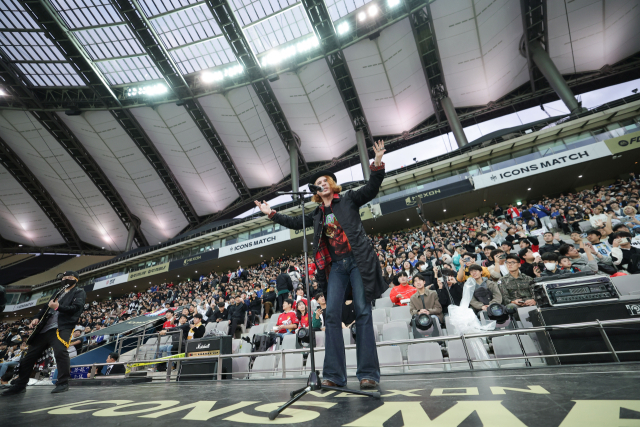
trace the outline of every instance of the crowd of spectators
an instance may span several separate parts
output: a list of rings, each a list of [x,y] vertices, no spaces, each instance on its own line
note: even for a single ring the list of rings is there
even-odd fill
[[[476,311],[485,310],[493,302],[521,305],[534,305],[530,287],[535,277],[558,276],[568,272],[589,271],[612,275],[617,273],[640,274],[640,230],[639,179],[631,173],[627,180],[619,179],[610,185],[530,201],[524,204],[495,205],[494,209],[481,215],[440,223],[427,221],[421,228],[370,237],[389,288],[385,294],[395,305],[410,305],[412,314],[427,313],[442,321],[449,305],[460,303],[464,283],[475,283],[474,297],[471,304]],[[312,259],[308,259],[313,302],[310,308],[306,306],[304,260],[299,256],[272,258],[254,266],[224,273],[212,272],[197,279],[176,283],[170,282],[154,285],[145,290],[86,304],[71,341],[70,352],[74,355],[108,341],[110,336],[98,334],[100,330],[139,315],[168,315],[162,329],[183,328],[186,337],[200,338],[208,322],[227,322],[231,334],[238,333],[241,325],[249,327],[276,314],[278,319],[274,332],[281,334],[293,333],[300,327],[324,328],[325,292],[313,278],[316,269]],[[29,332],[26,320],[0,324],[0,374],[18,363],[24,340]],[[348,295],[343,310],[343,327],[349,328],[355,319],[351,302]]]

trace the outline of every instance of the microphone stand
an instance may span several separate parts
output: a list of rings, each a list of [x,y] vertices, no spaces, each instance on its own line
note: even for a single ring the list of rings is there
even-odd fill
[[[358,390],[352,390],[341,387],[325,386],[321,384],[319,371],[316,370],[314,353],[315,349],[315,332],[312,326],[311,299],[309,275],[308,264],[308,254],[306,233],[305,212],[305,195],[312,195],[307,191],[299,192],[278,192],[279,195],[286,195],[299,196],[300,205],[302,210],[303,242],[304,263],[305,283],[307,295],[307,302],[310,334],[309,349],[310,374],[305,387],[290,392],[290,400],[278,408],[270,412],[268,418],[273,421],[283,411],[311,391],[330,390],[372,397],[380,399],[380,392],[366,392]]]

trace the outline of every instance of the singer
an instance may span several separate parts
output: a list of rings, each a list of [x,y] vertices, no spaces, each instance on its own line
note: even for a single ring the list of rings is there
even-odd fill
[[[359,208],[373,199],[377,194],[385,175],[384,166],[381,160],[385,150],[383,141],[374,142],[375,161],[370,166],[371,171],[370,180],[360,189],[340,194],[342,188],[337,183],[336,176],[329,171],[320,171],[312,177],[310,188],[315,194],[312,200],[320,205],[313,211],[305,216],[305,222],[314,226],[313,248],[316,267],[316,279],[325,292],[327,303],[325,326],[325,355],[322,385],[344,387],[347,383],[345,354],[341,318],[346,289],[351,286],[356,317],[357,375],[361,389],[375,389],[380,381],[380,371],[373,328],[371,303],[387,289],[378,260],[360,218]],[[302,216],[292,217],[277,213],[265,202],[254,201],[257,207],[273,221],[294,230],[302,230]]]

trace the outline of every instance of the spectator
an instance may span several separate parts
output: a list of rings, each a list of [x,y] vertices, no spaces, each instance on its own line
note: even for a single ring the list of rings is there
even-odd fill
[[[272,313],[272,309],[275,305],[277,296],[275,290],[275,283],[269,283],[268,289],[264,292],[262,298],[264,306],[264,319],[269,319]]]
[[[72,337],[70,341],[68,349],[70,354],[70,357],[74,357],[81,354],[83,344],[85,340],[84,338],[79,338],[82,334],[82,330],[83,330],[81,326],[76,326],[73,332]]]
[[[509,273],[505,263],[506,259],[506,253],[501,249],[495,249],[491,251],[490,257],[494,260],[494,264],[487,268],[490,274],[490,278],[495,281]]]
[[[457,278],[458,282],[465,283],[468,279],[470,277],[469,268],[476,260],[476,256],[470,252],[466,252],[462,258],[462,262],[461,267],[458,271]],[[490,273],[486,267],[482,267],[482,275],[485,277],[490,277]]]
[[[307,300],[302,299],[302,300],[297,301],[296,306],[296,316],[299,322],[298,325],[298,329],[303,328],[309,328],[309,314],[307,310]]]
[[[409,300],[412,295],[416,292],[416,289],[408,284],[408,275],[406,271],[401,271],[398,275],[398,279],[399,285],[393,288],[390,295],[390,298],[393,303],[398,306],[404,306],[408,305]]]
[[[282,267],[281,272],[278,276],[276,280],[277,300],[276,313],[283,309],[282,302],[288,298],[288,294],[294,289],[291,277],[287,272],[287,267]]]
[[[585,244],[581,241],[580,247],[586,252],[582,255],[574,246],[566,244],[561,246],[559,250],[559,255],[568,256],[571,260],[572,265],[577,267],[582,271],[590,270],[594,272],[598,272],[598,266],[593,256],[594,251],[590,243]]]
[[[387,284],[390,288],[393,288],[394,284],[394,280],[396,276],[393,271],[393,269],[391,265],[387,265],[384,269],[383,278]]]
[[[538,218],[542,227],[546,228],[546,230],[550,230],[553,228],[551,223],[550,216],[551,212],[541,203],[537,202],[536,204],[533,204],[529,210],[534,216]]]
[[[555,276],[566,273],[566,271],[562,270],[558,263],[558,254],[554,252],[547,252],[542,255],[542,260],[544,264],[545,269],[537,277],[544,277]]]
[[[238,326],[244,325],[245,319],[245,315],[247,311],[247,307],[243,301],[241,296],[237,296],[235,299],[235,304],[229,306],[228,322],[230,326],[229,329],[229,335],[234,336],[236,332]]]
[[[577,273],[581,271],[579,268],[575,267],[572,266],[571,260],[572,259],[567,256],[559,256],[558,258],[558,262],[562,272],[567,273]]]
[[[600,231],[591,229],[587,233],[587,239],[591,244],[596,251],[601,255],[605,257],[610,257],[611,253],[611,247],[608,242],[601,242],[602,233]]]
[[[202,322],[203,318],[202,314],[198,313],[194,315],[193,324],[190,329],[188,333],[187,340],[196,339],[202,338],[204,336],[206,328]]]
[[[534,256],[534,255],[530,248],[525,248],[520,250],[519,255],[522,264],[519,270],[524,274],[532,278],[538,277],[537,276],[536,270],[539,274],[540,270],[537,263],[541,261],[538,257]]]
[[[278,317],[277,325],[273,328],[281,338],[288,334],[292,334],[298,327],[298,320],[295,311],[292,310],[293,304],[293,299],[288,298],[283,301],[283,312]]]
[[[425,280],[420,274],[414,276],[412,282],[417,291],[410,297],[410,312],[413,317],[419,314],[426,314],[432,316],[435,322],[436,318],[440,323],[444,322],[443,310],[439,300],[438,292],[425,288]]]
[[[249,305],[247,314],[248,316],[248,327],[253,326],[258,324],[258,317],[261,313],[262,309],[262,304],[261,300],[257,298],[257,295],[253,292],[249,292]]]
[[[121,364],[116,364],[119,358],[119,354],[115,352],[111,352],[107,357],[106,361],[107,363],[106,367],[106,371],[103,375],[102,370],[104,366],[97,366],[96,376],[100,376],[105,375],[105,376],[116,375],[125,375],[126,371],[125,366]],[[91,374],[88,374],[89,379]]]
[[[312,320],[312,327],[316,330],[325,331],[325,324],[324,322],[326,310],[326,301],[323,293],[316,294],[316,299],[319,305],[314,314]]]
[[[615,232],[615,236],[612,245],[612,251],[611,256],[613,263],[618,269],[626,271],[631,274],[636,274],[640,273],[640,249],[632,246],[631,244],[631,240],[633,236],[630,232],[623,231]]]
[[[513,204],[509,204],[509,208],[507,210],[507,214],[511,220],[511,221],[515,225],[517,218],[520,218],[520,212],[517,207],[514,207]]]
[[[559,234],[554,234],[548,231],[543,234],[543,239],[545,243],[544,245],[540,246],[538,251],[541,256],[545,253],[550,252],[557,252],[561,245],[565,244],[565,242],[561,240]],[[558,243],[554,243],[554,239],[556,242]]]
[[[536,304],[532,294],[531,286],[533,283],[533,278],[525,275],[520,272],[520,260],[518,256],[509,253],[506,259],[506,264],[510,274],[499,279],[497,283],[502,296],[504,305],[510,304],[514,304],[518,306],[532,306]]]
[[[476,311],[486,311],[489,305],[493,303],[500,303],[502,300],[502,295],[496,283],[482,276],[482,267],[476,264],[469,266],[470,277],[464,285],[473,284],[474,286],[472,299],[469,305]]]

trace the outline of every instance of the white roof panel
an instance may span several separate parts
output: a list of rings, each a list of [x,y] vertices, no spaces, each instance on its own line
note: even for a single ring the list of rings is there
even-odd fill
[[[256,55],[293,40],[313,32],[302,4],[284,11],[248,27],[243,30],[249,44]]]
[[[434,113],[424,72],[419,58],[415,41],[408,19],[404,19],[382,31],[379,37],[373,40],[365,39],[344,50],[355,85],[373,135],[385,135],[400,134],[404,131],[409,131]]]
[[[347,15],[357,9],[370,2],[372,0],[326,0],[325,3],[330,15],[333,22],[334,22]]]
[[[295,0],[231,0],[230,3],[237,18],[241,26],[245,26],[271,15],[287,7],[299,3]]]
[[[8,240],[29,246],[42,247],[66,243],[63,238],[45,213],[30,195],[10,173],[0,163],[0,235]]]
[[[219,211],[231,203],[238,197],[238,193],[217,157],[199,129],[184,107],[173,104],[163,104],[154,109],[147,107],[131,109],[134,115],[166,162],[183,189],[192,204],[198,215],[206,215]]]
[[[132,57],[114,59],[96,62],[97,66],[110,84],[115,85],[147,81],[161,79],[162,75],[155,65],[147,55],[141,55]]]
[[[327,161],[340,156],[356,144],[355,132],[347,111],[325,60],[319,60],[301,67],[297,72],[289,72],[280,74],[280,79],[270,84],[293,131],[297,133],[301,139],[301,145],[300,149],[307,162]]]
[[[151,244],[167,240],[178,234],[188,223],[184,215],[153,167],[128,135],[108,111],[90,111],[78,116],[68,116],[62,113],[57,113],[96,161],[129,208],[132,214],[140,218],[142,232]]]
[[[547,2],[548,16],[549,54],[561,73],[566,74],[596,70],[607,64],[611,65],[639,51],[640,47],[640,29],[637,24],[640,13],[640,3],[636,0],[575,0],[569,2],[561,1]]]
[[[270,186],[280,181],[290,174],[290,168],[288,152],[252,86],[245,86],[227,92],[223,95],[212,95],[200,98],[200,102],[214,126],[248,187],[253,188]]]
[[[529,80],[526,58],[519,54],[518,46],[523,32],[519,2],[507,0],[456,0],[445,2],[433,2],[431,8],[440,57],[449,96],[456,107],[482,105],[500,98]]]
[[[105,197],[77,163],[60,144],[29,112],[11,110],[0,111],[0,135],[19,156],[25,164],[52,196],[69,220],[82,241],[113,251],[122,251],[126,246],[127,230]]]

